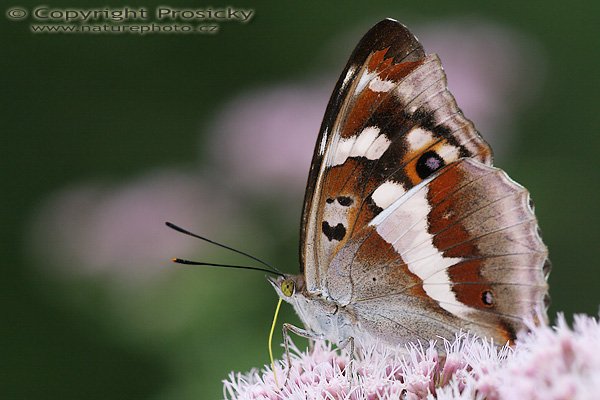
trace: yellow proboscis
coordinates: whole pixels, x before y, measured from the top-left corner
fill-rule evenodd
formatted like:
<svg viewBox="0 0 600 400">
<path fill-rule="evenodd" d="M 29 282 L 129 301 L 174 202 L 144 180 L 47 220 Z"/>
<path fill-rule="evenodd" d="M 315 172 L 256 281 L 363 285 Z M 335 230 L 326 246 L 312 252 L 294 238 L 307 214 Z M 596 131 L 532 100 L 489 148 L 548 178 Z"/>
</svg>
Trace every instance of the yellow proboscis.
<svg viewBox="0 0 600 400">
<path fill-rule="evenodd" d="M 281 388 L 278 382 L 276 373 L 275 368 L 275 364 L 272 349 L 272 340 L 281 304 L 282 304 L 282 298 L 279 298 L 276 308 L 271 328 L 269 335 L 268 343 L 270 360 L 274 378 L 275 383 L 278 388 Z"/>
</svg>

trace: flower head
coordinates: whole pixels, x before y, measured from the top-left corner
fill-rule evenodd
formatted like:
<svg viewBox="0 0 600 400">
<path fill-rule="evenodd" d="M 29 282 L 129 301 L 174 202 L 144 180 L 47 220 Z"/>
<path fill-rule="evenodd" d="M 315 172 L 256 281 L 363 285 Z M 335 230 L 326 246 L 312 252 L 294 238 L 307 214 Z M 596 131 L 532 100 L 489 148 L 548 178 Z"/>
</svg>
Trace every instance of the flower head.
<svg viewBox="0 0 600 400">
<path fill-rule="evenodd" d="M 438 351 L 433 341 L 426 345 L 416 342 L 403 347 L 391 348 L 374 343 L 357 345 L 357 353 L 351 363 L 347 351 L 336 352 L 330 344 L 318 340 L 311 351 L 301 351 L 295 346 L 291 346 L 291 365 L 288 378 L 280 389 L 276 386 L 272 368 L 265 366 L 261 371 L 255 370 L 245 374 L 232 373 L 224 383 L 224 396 L 228 399 L 246 400 L 255 399 L 350 399 L 354 400 L 389 399 L 592 399 L 600 381 L 600 326 L 597 319 L 576 315 L 573 329 L 569 328 L 563 316 L 559 316 L 556 327 L 532 326 L 531 332 L 521 335 L 515 347 L 499 346 L 490 341 L 465 333 L 460 333 L 452 340 L 444 340 L 444 351 Z M 286 364 L 280 361 L 275 365 L 277 377 L 285 377 L 288 373 Z"/>
</svg>

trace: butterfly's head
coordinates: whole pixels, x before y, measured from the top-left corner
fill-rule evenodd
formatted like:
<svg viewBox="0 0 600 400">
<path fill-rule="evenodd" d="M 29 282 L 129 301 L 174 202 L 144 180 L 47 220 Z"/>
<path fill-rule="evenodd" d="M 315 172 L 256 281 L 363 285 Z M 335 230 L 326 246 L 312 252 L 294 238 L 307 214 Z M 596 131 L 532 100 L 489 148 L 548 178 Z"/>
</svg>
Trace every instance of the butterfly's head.
<svg viewBox="0 0 600 400">
<path fill-rule="evenodd" d="M 269 281 L 279 296 L 279 297 L 288 302 L 291 302 L 291 298 L 297 293 L 301 291 L 303 286 L 303 279 L 302 275 L 284 275 L 286 276 L 268 277 Z"/>
</svg>

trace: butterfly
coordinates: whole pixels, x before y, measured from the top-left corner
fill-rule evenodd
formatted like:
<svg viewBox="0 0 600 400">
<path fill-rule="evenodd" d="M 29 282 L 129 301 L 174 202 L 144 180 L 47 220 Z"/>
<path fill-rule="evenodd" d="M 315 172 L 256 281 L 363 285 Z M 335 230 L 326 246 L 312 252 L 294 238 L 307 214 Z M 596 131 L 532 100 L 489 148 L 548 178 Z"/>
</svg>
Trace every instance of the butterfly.
<svg viewBox="0 0 600 400">
<path fill-rule="evenodd" d="M 458 331 L 467 330 L 501 344 L 514 341 L 528 318 L 544 323 L 549 302 L 547 279 L 550 269 L 547 249 L 542 241 L 529 192 L 500 169 L 492 166 L 492 151 L 472 124 L 462 113 L 449 89 L 439 56 L 426 53 L 417 39 L 405 26 L 394 20 L 385 19 L 368 31 L 355 48 L 331 96 L 318 137 L 308 179 L 301 222 L 300 274 L 269 278 L 280 298 L 291 304 L 304 324 L 304 328 L 285 325 L 288 329 L 304 337 L 326 339 L 339 345 L 355 339 L 375 339 L 393 346 L 416 340 L 428 341 L 440 337 L 451 338 Z"/>
</svg>

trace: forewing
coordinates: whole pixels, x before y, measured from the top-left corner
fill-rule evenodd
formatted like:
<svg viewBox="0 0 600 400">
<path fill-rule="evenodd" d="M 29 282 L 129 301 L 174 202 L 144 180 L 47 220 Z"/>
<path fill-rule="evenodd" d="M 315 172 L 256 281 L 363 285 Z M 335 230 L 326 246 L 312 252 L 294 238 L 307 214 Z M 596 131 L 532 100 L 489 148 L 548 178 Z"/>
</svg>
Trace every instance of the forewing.
<svg viewBox="0 0 600 400">
<path fill-rule="evenodd" d="M 315 150 L 307 187 L 301 227 L 301 262 L 309 292 L 324 288 L 327 268 L 341 248 L 385 208 L 439 169 L 461 158 L 470 157 L 486 164 L 491 164 L 491 152 L 470 121 L 463 116 L 447 87 L 445 74 L 437 55 L 426 55 L 415 37 L 401 24 L 392 20 L 384 20 L 371 29 L 358 44 L 337 84 L 329 103 Z"/>
</svg>

